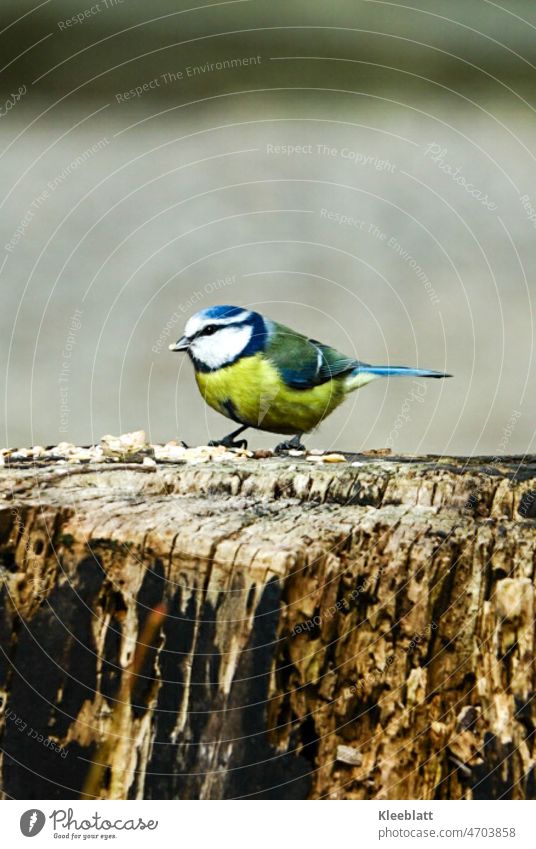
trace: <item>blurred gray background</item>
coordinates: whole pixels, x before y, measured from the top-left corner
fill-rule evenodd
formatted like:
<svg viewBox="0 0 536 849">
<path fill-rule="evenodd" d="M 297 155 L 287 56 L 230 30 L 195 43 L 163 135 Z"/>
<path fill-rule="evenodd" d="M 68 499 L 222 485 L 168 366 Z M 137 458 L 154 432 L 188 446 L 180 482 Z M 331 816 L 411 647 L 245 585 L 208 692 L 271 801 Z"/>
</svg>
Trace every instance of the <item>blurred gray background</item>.
<svg viewBox="0 0 536 849">
<path fill-rule="evenodd" d="M 2 213 L 0 219 L 2 445 L 53 444 L 63 440 L 89 445 L 105 434 L 145 428 L 154 442 L 180 437 L 195 445 L 228 432 L 230 423 L 206 408 L 196 389 L 189 361 L 167 351 L 191 313 L 215 303 L 244 304 L 370 362 L 419 365 L 453 372 L 454 380 L 421 384 L 408 380 L 380 381 L 355 394 L 307 442 L 312 447 L 496 454 L 529 452 L 534 439 L 534 270 L 536 262 L 536 6 L 527 0 L 500 5 L 483 0 L 411 3 L 301 0 L 297 2 L 145 3 L 134 0 L 28 3 L 4 0 L 0 12 L 3 69 L 0 103 Z M 253 446 L 273 445 L 277 438 L 260 433 L 249 436 Z"/>
</svg>

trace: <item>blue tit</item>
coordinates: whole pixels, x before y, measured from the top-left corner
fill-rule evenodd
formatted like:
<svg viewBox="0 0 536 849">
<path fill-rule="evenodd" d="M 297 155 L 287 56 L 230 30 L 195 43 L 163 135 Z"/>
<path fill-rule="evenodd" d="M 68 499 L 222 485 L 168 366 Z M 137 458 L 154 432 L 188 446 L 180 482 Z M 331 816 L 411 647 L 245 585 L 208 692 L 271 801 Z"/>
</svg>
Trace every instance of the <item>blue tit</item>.
<svg viewBox="0 0 536 849">
<path fill-rule="evenodd" d="M 359 361 L 251 310 L 230 305 L 217 305 L 198 312 L 187 321 L 184 334 L 169 350 L 187 352 L 193 364 L 198 387 L 207 404 L 240 426 L 221 440 L 210 443 L 230 447 L 244 447 L 247 443 L 235 438 L 249 427 L 294 437 L 278 445 L 276 450 L 302 449 L 301 437 L 312 430 L 342 402 L 349 393 L 382 376 L 403 376 L 441 378 L 451 376 L 441 372 L 401 366 L 377 366 Z"/>
</svg>

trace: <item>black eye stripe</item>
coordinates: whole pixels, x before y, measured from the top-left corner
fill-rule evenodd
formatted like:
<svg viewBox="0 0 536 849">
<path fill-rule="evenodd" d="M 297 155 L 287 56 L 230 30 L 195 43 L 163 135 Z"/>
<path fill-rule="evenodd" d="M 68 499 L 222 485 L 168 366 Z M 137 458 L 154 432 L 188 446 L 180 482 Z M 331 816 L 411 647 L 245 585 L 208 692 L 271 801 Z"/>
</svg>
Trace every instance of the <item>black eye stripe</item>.
<svg viewBox="0 0 536 849">
<path fill-rule="evenodd" d="M 196 332 L 192 338 L 192 339 L 196 339 L 206 335 L 212 335 L 219 327 L 215 325 L 207 325 Z"/>
<path fill-rule="evenodd" d="M 231 322 L 227 324 L 211 325 L 207 325 L 196 332 L 193 338 L 194 339 L 205 336 L 209 336 L 220 330 L 224 329 L 228 327 L 238 328 L 243 327 L 247 324 L 247 321 L 243 321 L 241 322 Z"/>
</svg>

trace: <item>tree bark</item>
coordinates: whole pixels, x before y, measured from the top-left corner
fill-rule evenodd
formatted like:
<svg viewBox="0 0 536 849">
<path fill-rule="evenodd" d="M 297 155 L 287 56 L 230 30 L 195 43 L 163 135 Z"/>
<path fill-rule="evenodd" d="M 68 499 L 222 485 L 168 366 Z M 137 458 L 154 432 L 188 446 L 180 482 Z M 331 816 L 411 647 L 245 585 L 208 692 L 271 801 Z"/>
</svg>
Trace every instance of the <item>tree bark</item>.
<svg viewBox="0 0 536 849">
<path fill-rule="evenodd" d="M 0 470 L 0 564 L 2 573 L 0 679 L 2 702 L 2 788 L 5 798 L 324 798 L 341 799 L 535 798 L 535 741 L 534 594 L 536 538 L 536 458 L 423 458 L 353 455 L 340 463 L 312 462 L 301 457 L 251 459 L 197 464 L 111 464 L 7 468 Z"/>
</svg>

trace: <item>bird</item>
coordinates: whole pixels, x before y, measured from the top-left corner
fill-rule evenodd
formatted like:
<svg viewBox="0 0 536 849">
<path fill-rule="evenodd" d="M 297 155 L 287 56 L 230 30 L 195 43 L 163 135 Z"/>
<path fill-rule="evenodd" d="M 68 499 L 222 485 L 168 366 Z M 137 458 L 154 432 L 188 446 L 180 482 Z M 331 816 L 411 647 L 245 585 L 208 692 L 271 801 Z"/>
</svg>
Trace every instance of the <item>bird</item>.
<svg viewBox="0 0 536 849">
<path fill-rule="evenodd" d="M 340 405 L 348 394 L 380 377 L 403 376 L 427 378 L 443 378 L 452 376 L 443 372 L 403 366 L 374 365 L 357 360 L 250 309 L 229 305 L 216 305 L 198 311 L 187 320 L 182 337 L 168 348 L 174 352 L 187 352 L 194 368 L 195 378 L 202 397 L 208 405 L 240 426 L 219 440 L 212 440 L 209 445 L 230 448 L 247 448 L 247 440 L 238 438 L 248 428 L 292 436 L 275 447 L 277 454 L 293 449 L 305 450 L 301 437 L 315 428 Z"/>
</svg>

